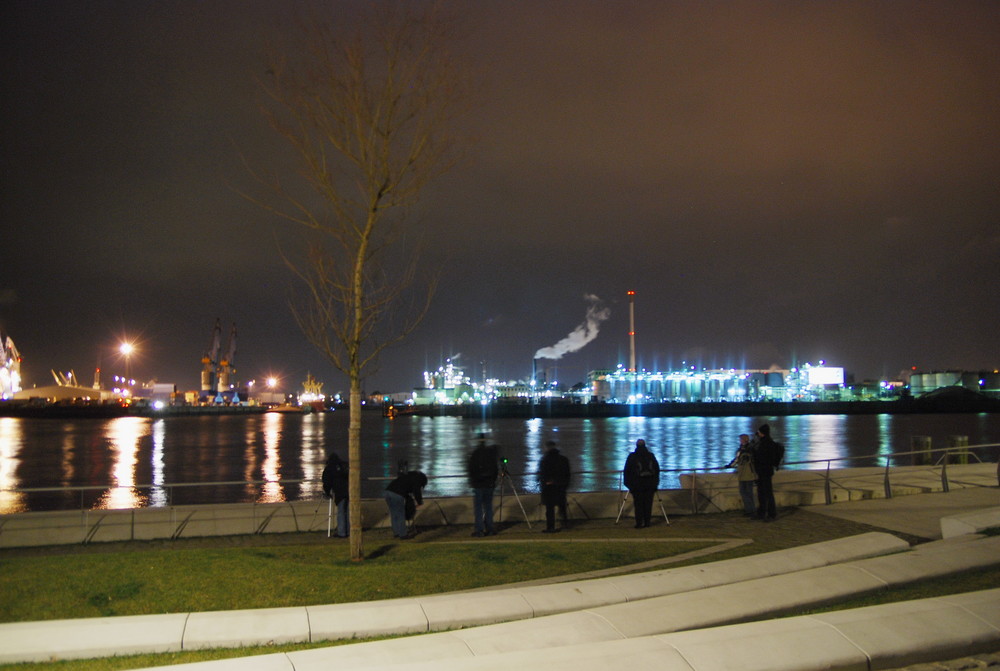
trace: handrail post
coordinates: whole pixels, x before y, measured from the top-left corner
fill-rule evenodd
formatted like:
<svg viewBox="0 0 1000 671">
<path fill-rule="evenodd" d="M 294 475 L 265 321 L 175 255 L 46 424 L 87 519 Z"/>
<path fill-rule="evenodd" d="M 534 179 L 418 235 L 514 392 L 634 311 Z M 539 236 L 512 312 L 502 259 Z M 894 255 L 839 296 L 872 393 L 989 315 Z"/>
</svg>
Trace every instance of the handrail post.
<svg viewBox="0 0 1000 671">
<path fill-rule="evenodd" d="M 890 480 L 890 468 L 891 458 L 888 454 L 886 457 L 886 465 L 884 479 L 884 494 L 886 499 L 892 499 L 892 494 Z"/>
<path fill-rule="evenodd" d="M 949 486 L 947 474 L 948 453 L 946 450 L 942 464 L 941 480 L 942 482 L 942 491 L 946 493 L 950 491 Z"/>
<path fill-rule="evenodd" d="M 827 464 L 824 481 L 825 493 L 825 500 L 827 505 L 833 504 L 832 497 L 830 475 L 830 468 L 831 464 L 830 460 L 827 460 Z"/>
</svg>

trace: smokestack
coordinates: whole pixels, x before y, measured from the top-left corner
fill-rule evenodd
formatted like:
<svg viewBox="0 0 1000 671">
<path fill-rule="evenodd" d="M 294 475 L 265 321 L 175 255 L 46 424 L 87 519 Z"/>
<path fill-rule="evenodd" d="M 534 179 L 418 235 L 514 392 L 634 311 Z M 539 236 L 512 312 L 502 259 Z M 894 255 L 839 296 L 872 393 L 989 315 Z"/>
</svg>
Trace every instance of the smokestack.
<svg viewBox="0 0 1000 671">
<path fill-rule="evenodd" d="M 629 372 L 636 372 L 635 347 L 635 337 L 634 314 L 634 300 L 635 292 L 631 290 L 627 292 L 629 299 L 629 307 L 630 325 L 629 330 L 630 348 Z"/>
</svg>

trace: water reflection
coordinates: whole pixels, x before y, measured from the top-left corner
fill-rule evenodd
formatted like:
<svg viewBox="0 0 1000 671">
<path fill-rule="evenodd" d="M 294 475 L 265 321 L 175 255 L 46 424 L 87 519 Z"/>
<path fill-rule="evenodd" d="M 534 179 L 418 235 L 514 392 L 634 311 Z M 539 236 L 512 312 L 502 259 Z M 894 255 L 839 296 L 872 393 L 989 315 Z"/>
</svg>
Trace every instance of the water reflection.
<svg viewBox="0 0 1000 671">
<path fill-rule="evenodd" d="M 326 441 L 324 415 L 319 413 L 311 413 L 303 418 L 301 441 L 302 447 L 298 460 L 302 479 L 307 481 L 305 490 L 300 491 L 300 496 L 319 496 L 322 490 L 321 483 L 322 470 L 327 457 L 325 446 Z"/>
<path fill-rule="evenodd" d="M 243 479 L 246 484 L 243 486 L 244 500 L 249 501 L 255 500 L 258 494 L 257 485 L 252 483 L 257 479 L 257 470 L 258 462 L 257 457 L 256 422 L 247 422 L 244 439 L 244 456 Z M 265 427 L 265 441 L 269 422 L 276 418 L 280 421 L 279 413 L 266 413 L 263 420 Z M 271 429 L 280 435 L 280 429 Z M 272 434 L 271 439 L 276 440 L 276 436 Z"/>
<path fill-rule="evenodd" d="M 261 465 L 261 477 L 265 482 L 262 487 L 257 502 L 264 503 L 272 503 L 283 502 L 285 498 L 280 479 L 280 471 L 281 461 L 279 451 L 282 430 L 282 423 L 284 418 L 282 413 L 265 413 L 263 417 L 264 459 Z"/>
<path fill-rule="evenodd" d="M 347 457 L 347 412 L 308 415 L 269 415 L 145 419 L 133 418 L 94 421 L 0 418 L 0 490 L 106 486 L 110 479 L 119 486 L 105 493 L 0 491 L 0 512 L 88 507 L 113 507 L 317 499 L 328 449 Z M 751 433 L 761 422 L 771 423 L 773 436 L 786 446 L 786 462 L 821 461 L 797 468 L 826 468 L 823 460 L 865 456 L 864 461 L 835 461 L 832 467 L 884 465 L 885 459 L 870 457 L 909 451 L 913 435 L 932 437 L 934 448 L 943 447 L 950 435 L 967 435 L 971 446 L 1000 442 L 1000 415 L 966 415 L 623 418 L 603 419 L 468 419 L 444 417 L 398 418 L 390 422 L 375 414 L 364 416 L 361 435 L 363 496 L 377 498 L 402 461 L 429 474 L 428 496 L 469 495 L 464 463 L 480 432 L 506 456 L 512 483 L 522 492 L 537 492 L 537 465 L 550 438 L 571 461 L 574 491 L 618 489 L 624 460 L 638 438 L 643 438 L 667 471 L 722 467 L 734 456 L 739 433 Z M 680 487 L 675 473 L 665 473 L 661 485 L 666 488 Z M 995 460 L 995 449 L 982 449 L 983 458 Z M 197 486 L 177 487 L 177 483 L 202 483 Z M 266 487 L 246 483 L 268 480 Z M 236 486 L 219 486 L 218 482 L 238 482 Z"/>
<path fill-rule="evenodd" d="M 809 459 L 831 459 L 839 457 L 839 446 L 843 444 L 844 437 L 842 433 L 843 423 L 841 416 L 829 415 L 815 415 L 795 418 L 798 431 L 796 442 L 792 450 L 786 453 L 785 460 L 790 462 L 799 460 L 801 453 L 800 445 L 809 444 Z"/>
<path fill-rule="evenodd" d="M 165 440 L 167 431 L 166 420 L 161 418 L 154 421 L 152 427 L 152 433 L 153 447 L 151 457 L 151 485 L 149 506 L 154 507 L 162 507 L 168 505 L 168 494 L 164 487 L 165 481 L 165 464 L 164 460 L 165 450 Z"/>
<path fill-rule="evenodd" d="M 123 417 L 111 420 L 107 432 L 107 437 L 113 462 L 111 475 L 113 480 L 112 487 L 103 494 L 95 506 L 99 509 L 127 509 L 143 506 L 146 499 L 135 489 L 137 457 L 140 439 L 149 431 L 148 420 L 136 417 Z"/>
<path fill-rule="evenodd" d="M 0 418 L 0 514 L 7 514 L 25 511 L 24 494 L 16 491 L 7 491 L 20 487 L 16 472 L 19 462 L 18 455 L 21 450 L 23 437 L 20 424 L 15 418 Z"/>
<path fill-rule="evenodd" d="M 891 416 L 885 415 L 877 415 L 878 437 L 878 453 L 884 455 L 891 454 L 893 450 L 891 428 L 892 427 Z"/>
</svg>

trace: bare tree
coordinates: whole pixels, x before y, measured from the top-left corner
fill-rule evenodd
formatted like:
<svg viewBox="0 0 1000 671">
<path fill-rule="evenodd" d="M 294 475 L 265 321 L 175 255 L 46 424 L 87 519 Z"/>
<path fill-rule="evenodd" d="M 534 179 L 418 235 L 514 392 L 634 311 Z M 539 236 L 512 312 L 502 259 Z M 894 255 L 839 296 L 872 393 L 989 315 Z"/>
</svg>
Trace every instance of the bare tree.
<svg viewBox="0 0 1000 671">
<path fill-rule="evenodd" d="M 265 89 L 269 101 L 264 110 L 272 126 L 293 148 L 302 168 L 296 180 L 267 179 L 279 199 L 268 207 L 287 220 L 305 226 L 308 250 L 301 259 L 285 258 L 305 289 L 292 309 L 307 339 L 350 379 L 350 418 L 348 441 L 351 558 L 363 559 L 360 442 L 363 380 L 375 369 L 380 352 L 412 331 L 426 312 L 433 294 L 433 278 L 421 285 L 417 271 L 419 227 L 411 218 L 413 207 L 429 182 L 453 165 L 457 146 L 452 122 L 467 99 L 464 72 L 448 54 L 450 24 L 434 7 L 414 10 L 414 4 L 374 4 L 368 18 L 349 35 L 317 21 L 301 22 L 301 40 L 286 51 L 272 50 Z"/>
</svg>

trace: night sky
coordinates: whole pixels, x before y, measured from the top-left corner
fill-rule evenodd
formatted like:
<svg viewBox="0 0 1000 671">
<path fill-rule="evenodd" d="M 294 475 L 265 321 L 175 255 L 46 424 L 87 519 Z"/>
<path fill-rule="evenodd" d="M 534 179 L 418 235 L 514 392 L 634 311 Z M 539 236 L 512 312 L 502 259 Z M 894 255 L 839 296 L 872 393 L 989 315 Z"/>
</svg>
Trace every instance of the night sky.
<svg viewBox="0 0 1000 671">
<path fill-rule="evenodd" d="M 1000 309 L 996 294 L 1000 241 L 1000 10 L 998 2 L 506 2 L 456 2 L 467 38 L 454 46 L 479 75 L 477 105 L 462 130 L 478 137 L 463 164 L 428 190 L 420 208 L 428 267 L 441 269 L 440 290 L 420 330 L 384 356 L 365 389 L 397 393 L 421 384 L 421 372 L 452 357 L 473 377 L 528 378 L 536 351 L 553 347 L 578 328 L 594 339 L 577 351 L 538 362 L 567 386 L 585 380 L 587 371 L 628 363 L 628 290 L 634 290 L 637 361 L 641 368 L 781 366 L 820 361 L 846 368 L 856 379 L 896 377 L 906 369 L 992 369 L 1000 364 Z M 258 110 L 265 44 L 290 19 L 296 3 L 281 1 L 5 1 L 0 4 L 0 139 L 2 247 L 0 266 L 0 327 L 20 348 L 25 386 L 51 384 L 50 370 L 125 372 L 116 348 L 123 337 L 137 340 L 134 375 L 194 390 L 215 321 L 238 326 L 237 376 L 245 380 L 277 374 L 294 390 L 310 371 L 330 392 L 346 390 L 346 380 L 300 335 L 287 304 L 295 281 L 278 256 L 279 244 L 297 232 L 239 194 L 259 188 L 242 162 L 291 171 L 290 156 Z M 353 22 L 358 3 L 337 2 L 328 13 L 341 23 Z"/>
</svg>

